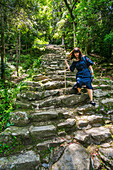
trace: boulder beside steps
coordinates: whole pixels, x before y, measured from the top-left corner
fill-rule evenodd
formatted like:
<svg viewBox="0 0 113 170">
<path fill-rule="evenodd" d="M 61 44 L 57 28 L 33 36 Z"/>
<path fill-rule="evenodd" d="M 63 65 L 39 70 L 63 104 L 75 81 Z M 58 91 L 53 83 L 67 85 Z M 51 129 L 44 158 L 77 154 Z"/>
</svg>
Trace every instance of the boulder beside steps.
<svg viewBox="0 0 113 170">
<path fill-rule="evenodd" d="M 89 104 L 89 98 L 86 92 L 86 89 L 83 88 L 81 96 L 75 95 L 72 91 L 72 87 L 74 84 L 74 75 L 77 73 L 70 73 L 67 69 L 65 73 L 65 52 L 64 49 L 56 45 L 51 45 L 46 47 L 48 53 L 41 57 L 45 60 L 41 63 L 44 70 L 42 74 L 37 74 L 33 77 L 33 81 L 24 82 L 20 89 L 20 92 L 17 96 L 17 100 L 14 104 L 15 110 L 10 113 L 11 117 L 10 119 L 13 125 L 7 128 L 2 132 L 0 134 L 1 147 L 7 146 L 5 150 L 6 152 L 8 146 L 11 150 L 11 144 L 14 139 L 17 146 L 22 145 L 22 147 L 13 146 L 14 152 L 7 152 L 0 154 L 0 169 L 13 169 L 15 168 L 19 170 L 49 169 L 57 170 L 61 168 L 64 169 L 68 168 L 69 169 L 81 170 L 85 168 L 89 170 L 94 168 L 98 170 L 103 167 L 109 169 L 113 167 L 113 143 L 112 139 L 113 133 L 113 80 L 95 79 L 93 83 L 94 91 L 94 99 L 97 104 L 95 107 Z M 67 79 L 66 84 L 66 90 L 65 87 L 65 74 Z"/>
</svg>

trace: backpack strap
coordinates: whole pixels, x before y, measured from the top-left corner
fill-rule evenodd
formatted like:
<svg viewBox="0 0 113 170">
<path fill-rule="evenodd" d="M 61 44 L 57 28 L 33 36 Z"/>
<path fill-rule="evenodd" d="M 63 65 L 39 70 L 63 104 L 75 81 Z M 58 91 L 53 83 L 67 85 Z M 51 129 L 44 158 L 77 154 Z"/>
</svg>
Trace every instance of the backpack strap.
<svg viewBox="0 0 113 170">
<path fill-rule="evenodd" d="M 87 64 L 86 56 L 83 56 L 83 59 L 85 62 Z M 89 70 L 91 75 L 91 70 Z M 88 66 L 88 65 L 87 65 Z M 89 67 L 88 67 L 89 68 Z"/>
<path fill-rule="evenodd" d="M 87 64 L 86 56 L 85 55 L 82 57 L 86 64 Z"/>
</svg>

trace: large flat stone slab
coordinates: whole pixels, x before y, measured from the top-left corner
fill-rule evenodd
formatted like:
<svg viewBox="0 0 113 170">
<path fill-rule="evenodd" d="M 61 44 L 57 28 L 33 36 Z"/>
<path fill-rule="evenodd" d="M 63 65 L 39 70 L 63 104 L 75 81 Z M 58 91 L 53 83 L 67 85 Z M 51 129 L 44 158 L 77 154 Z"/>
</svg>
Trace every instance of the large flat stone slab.
<svg viewBox="0 0 113 170">
<path fill-rule="evenodd" d="M 32 151 L 28 151 L 21 154 L 7 157 L 4 157 L 0 158 L 0 169 L 3 170 L 10 170 L 8 169 L 15 170 L 13 169 L 20 170 L 34 170 L 37 165 L 39 165 L 40 161 L 40 156 L 33 151 L 31 150 Z"/>
<path fill-rule="evenodd" d="M 48 111 L 50 110 L 46 111 L 39 112 L 41 111 L 34 113 L 33 112 L 30 116 L 31 121 L 40 122 L 41 121 L 45 121 L 57 118 L 58 116 L 58 112 L 54 110 L 52 111 L 53 110 Z"/>
<path fill-rule="evenodd" d="M 66 129 L 74 127 L 76 124 L 76 120 L 71 118 L 68 119 L 63 122 L 58 124 L 57 126 L 60 130 L 61 129 L 65 128 Z"/>
<path fill-rule="evenodd" d="M 113 98 L 105 98 L 107 99 L 103 99 L 101 102 L 102 105 L 111 105 L 112 104 L 113 106 Z"/>
<path fill-rule="evenodd" d="M 88 130 L 85 130 L 86 133 L 90 135 L 93 143 L 96 144 L 100 144 L 105 141 L 111 137 L 111 134 L 109 129 L 105 127 L 98 127 L 96 128 L 92 128 Z"/>
<path fill-rule="evenodd" d="M 92 166 L 91 163 L 91 159 L 90 154 L 86 152 L 85 148 L 78 144 L 71 144 L 65 149 L 64 153 L 60 159 L 54 164 L 53 163 L 52 170 L 90 170 Z"/>
<path fill-rule="evenodd" d="M 89 127 L 94 126 L 99 126 L 103 124 L 104 123 L 103 118 L 103 116 L 101 115 L 91 115 L 89 116 L 76 116 L 76 119 L 77 123 L 76 124 L 78 129 L 87 128 L 88 128 L 88 126 L 88 125 L 92 125 L 90 126 Z"/>
<path fill-rule="evenodd" d="M 56 135 L 56 127 L 53 125 L 49 125 L 47 126 L 42 126 L 32 127 L 28 130 L 30 130 L 30 134 L 32 138 L 34 141 L 41 140 L 45 138 L 49 138 L 57 136 Z"/>
<path fill-rule="evenodd" d="M 22 92 L 17 95 L 17 99 L 20 100 L 24 99 L 25 100 L 29 101 L 40 100 L 46 98 L 50 96 L 54 96 L 59 95 L 59 90 L 58 89 L 56 90 L 48 90 L 40 92 L 36 92 L 30 91 L 22 93 Z"/>
<path fill-rule="evenodd" d="M 64 95 L 57 97 L 51 98 L 53 97 L 49 98 L 51 99 L 45 100 L 39 103 L 39 108 L 51 106 L 60 107 L 72 107 L 76 106 L 76 105 L 81 103 L 81 104 L 88 99 L 88 95 L 86 94 L 80 95 L 82 96 L 77 95 L 73 94 L 75 95 Z"/>
</svg>

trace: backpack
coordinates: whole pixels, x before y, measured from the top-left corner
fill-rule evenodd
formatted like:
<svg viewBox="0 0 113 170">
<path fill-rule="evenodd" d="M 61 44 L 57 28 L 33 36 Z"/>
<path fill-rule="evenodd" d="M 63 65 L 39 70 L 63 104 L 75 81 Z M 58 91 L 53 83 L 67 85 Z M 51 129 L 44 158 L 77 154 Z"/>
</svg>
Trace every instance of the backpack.
<svg viewBox="0 0 113 170">
<path fill-rule="evenodd" d="M 86 56 L 83 56 L 83 59 L 87 65 L 87 63 Z M 91 70 L 89 70 L 90 72 L 91 75 Z"/>
</svg>

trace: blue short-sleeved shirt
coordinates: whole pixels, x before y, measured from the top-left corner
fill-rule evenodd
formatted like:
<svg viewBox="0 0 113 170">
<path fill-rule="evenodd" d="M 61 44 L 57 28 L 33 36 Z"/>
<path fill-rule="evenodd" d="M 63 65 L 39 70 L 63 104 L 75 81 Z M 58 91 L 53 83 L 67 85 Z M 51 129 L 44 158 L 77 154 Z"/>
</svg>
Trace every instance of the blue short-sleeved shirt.
<svg viewBox="0 0 113 170">
<path fill-rule="evenodd" d="M 70 70 L 73 72 L 75 68 L 76 68 L 78 72 L 77 73 L 76 78 L 80 77 L 81 78 L 91 78 L 91 76 L 90 72 L 88 68 L 90 65 L 93 65 L 93 63 L 88 57 L 84 56 L 85 59 L 84 60 L 82 56 L 82 60 L 77 61 L 73 61 L 72 65 L 70 66 Z"/>
</svg>

